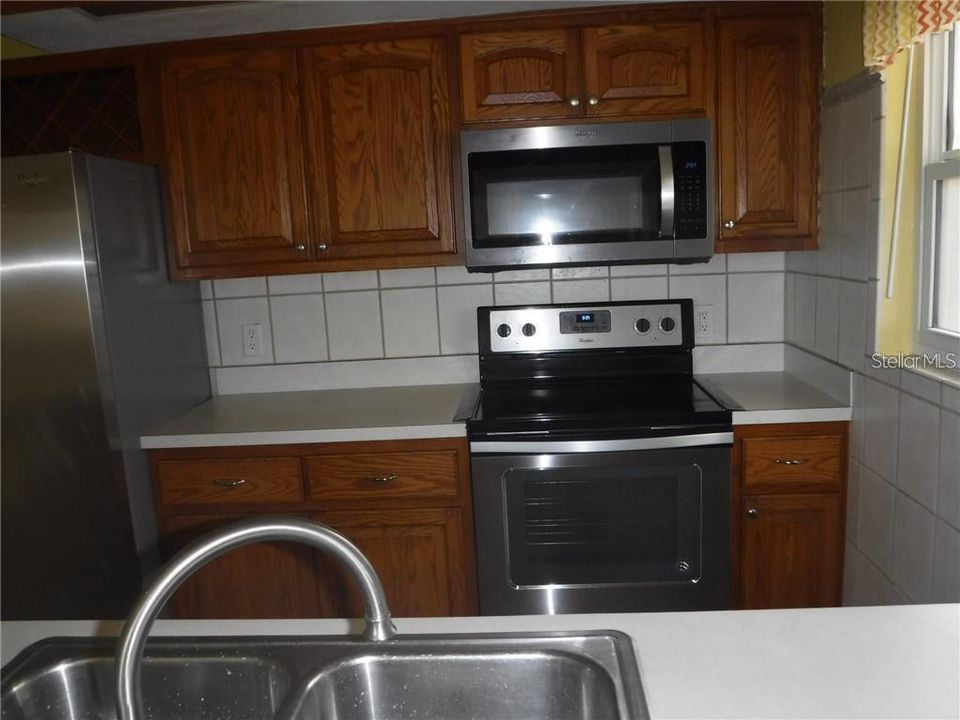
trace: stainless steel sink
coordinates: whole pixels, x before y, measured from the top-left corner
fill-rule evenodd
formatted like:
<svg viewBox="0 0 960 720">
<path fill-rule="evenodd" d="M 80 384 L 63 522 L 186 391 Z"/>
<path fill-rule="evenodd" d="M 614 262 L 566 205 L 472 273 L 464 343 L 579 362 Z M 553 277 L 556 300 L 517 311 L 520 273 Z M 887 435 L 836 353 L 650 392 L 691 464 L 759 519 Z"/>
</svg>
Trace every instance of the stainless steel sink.
<svg viewBox="0 0 960 720">
<path fill-rule="evenodd" d="M 337 638 L 251 638 L 151 639 L 142 666 L 143 709 L 150 720 L 203 719 L 358 720 L 505 720 L 509 718 L 564 720 L 638 720 L 648 717 L 633 649 L 627 635 L 603 632 L 509 635 L 403 636 L 384 642 Z M 4 669 L 2 684 L 2 720 L 114 719 L 116 715 L 113 681 L 113 641 L 48 640 L 31 647 Z"/>
</svg>

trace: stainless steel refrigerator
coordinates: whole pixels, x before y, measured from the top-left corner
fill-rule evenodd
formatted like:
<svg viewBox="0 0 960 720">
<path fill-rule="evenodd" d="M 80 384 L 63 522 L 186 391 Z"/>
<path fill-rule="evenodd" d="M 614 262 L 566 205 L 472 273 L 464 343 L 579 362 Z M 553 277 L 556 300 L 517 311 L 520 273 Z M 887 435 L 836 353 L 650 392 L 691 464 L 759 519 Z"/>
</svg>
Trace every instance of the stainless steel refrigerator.
<svg viewBox="0 0 960 720">
<path fill-rule="evenodd" d="M 0 225 L 0 375 L 2 379 L 2 448 L 0 518 L 2 620 L 125 617 L 145 577 L 155 570 L 159 556 L 151 484 L 146 456 L 139 448 L 139 436 L 211 396 L 198 283 L 173 283 L 168 280 L 157 171 L 151 166 L 70 153 L 3 159 Z"/>
</svg>

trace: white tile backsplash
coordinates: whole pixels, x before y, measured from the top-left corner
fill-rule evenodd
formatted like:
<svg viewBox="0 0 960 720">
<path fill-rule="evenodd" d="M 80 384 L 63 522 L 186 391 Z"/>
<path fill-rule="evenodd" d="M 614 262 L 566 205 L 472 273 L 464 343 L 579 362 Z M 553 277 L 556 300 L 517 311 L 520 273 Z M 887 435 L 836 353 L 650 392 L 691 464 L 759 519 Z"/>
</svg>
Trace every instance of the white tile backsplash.
<svg viewBox="0 0 960 720">
<path fill-rule="evenodd" d="M 552 280 L 590 279 L 588 278 L 605 278 L 609 276 L 609 267 L 573 267 L 571 268 L 556 268 L 551 270 Z"/>
<path fill-rule="evenodd" d="M 816 312 L 815 349 L 817 354 L 835 361 L 838 355 L 839 327 L 839 299 L 840 281 L 832 278 L 818 277 L 817 282 Z"/>
<path fill-rule="evenodd" d="M 218 279 L 213 281 L 214 296 L 218 299 L 258 296 L 265 295 L 267 291 L 266 281 L 266 277 L 252 277 L 248 278 Z"/>
<path fill-rule="evenodd" d="M 843 277 L 862 281 L 867 279 L 868 271 L 868 244 L 871 225 L 870 216 L 871 207 L 868 188 L 860 188 L 853 190 L 845 190 L 842 194 L 842 230 L 841 273 Z"/>
<path fill-rule="evenodd" d="M 960 415 L 942 408 L 940 418 L 940 433 L 937 502 L 937 514 L 955 528 L 960 530 Z"/>
<path fill-rule="evenodd" d="M 553 283 L 553 298 L 555 303 L 588 302 L 605 302 L 610 300 L 610 288 L 609 279 L 586 279 L 557 281 Z"/>
<path fill-rule="evenodd" d="M 317 293 L 323 292 L 323 275 L 318 273 L 296 275 L 274 276 L 268 277 L 268 290 L 271 295 Z"/>
<path fill-rule="evenodd" d="M 668 266 L 664 264 L 644 264 L 642 265 L 632 265 L 614 266 L 610 267 L 610 275 L 612 278 L 625 277 L 668 275 Z"/>
<path fill-rule="evenodd" d="M 785 267 L 786 252 L 754 252 L 750 253 L 728 254 L 728 273 L 779 271 L 783 271 Z"/>
<path fill-rule="evenodd" d="M 543 268 L 534 268 L 536 269 L 503 271 L 493 274 L 493 280 L 496 283 L 535 281 L 545 281 L 550 279 L 550 270 Z"/>
<path fill-rule="evenodd" d="M 859 529 L 857 546 L 876 566 L 886 573 L 890 572 L 892 560 L 894 529 L 894 504 L 896 492 L 893 486 L 867 468 L 863 468 L 860 479 L 859 496 Z"/>
<path fill-rule="evenodd" d="M 694 312 L 701 307 L 713 307 L 713 332 L 709 337 L 696 328 L 695 340 L 696 344 L 726 344 L 727 305 L 726 290 L 727 275 L 689 275 L 669 276 L 669 298 L 693 298 Z"/>
<path fill-rule="evenodd" d="M 838 336 L 838 361 L 846 367 L 859 371 L 863 366 L 865 355 L 866 329 L 867 316 L 866 301 L 867 284 L 862 282 L 841 281 L 839 297 Z"/>
<path fill-rule="evenodd" d="M 437 300 L 435 286 L 430 287 L 387 290 L 381 291 L 385 353 L 386 357 L 434 356 L 439 354 L 439 333 Z"/>
<path fill-rule="evenodd" d="M 221 364 L 221 360 L 217 330 L 216 311 L 215 303 L 212 301 L 203 301 L 202 305 L 205 333 L 205 340 L 208 364 L 212 367 L 217 366 Z"/>
<path fill-rule="evenodd" d="M 728 331 L 727 343 L 753 342 L 781 342 L 784 338 L 784 277 L 783 273 L 748 273 L 746 274 L 730 274 L 728 280 Z M 763 298 L 763 302 L 758 302 L 758 298 Z"/>
<path fill-rule="evenodd" d="M 379 271 L 380 288 L 427 287 L 434 287 L 436 283 L 436 271 L 432 268 L 399 269 L 383 270 Z"/>
<path fill-rule="evenodd" d="M 960 532 L 955 528 L 938 519 L 936 523 L 934 534 L 934 544 L 932 568 L 932 586 L 929 601 L 939 603 L 956 603 L 960 593 Z"/>
<path fill-rule="evenodd" d="M 702 275 L 718 273 L 725 273 L 727 270 L 727 255 L 718 253 L 712 256 L 708 262 L 704 263 L 676 264 L 672 264 L 668 266 L 668 271 L 670 275 Z"/>
<path fill-rule="evenodd" d="M 441 285 L 474 284 L 486 284 L 492 282 L 493 275 L 489 273 L 471 273 L 463 266 L 436 267 L 437 283 Z"/>
<path fill-rule="evenodd" d="M 871 146 L 873 115 L 872 108 L 873 96 L 869 90 L 846 100 L 842 105 L 842 182 L 844 188 L 869 187 L 870 171 L 871 158 L 875 151 Z"/>
<path fill-rule="evenodd" d="M 662 299 L 668 297 L 668 280 L 666 276 L 652 277 L 615 278 L 611 279 L 611 300 L 616 301 L 647 300 Z"/>
<path fill-rule="evenodd" d="M 356 271 L 354 272 L 346 272 L 330 273 L 326 274 L 324 281 L 324 289 L 329 292 L 363 290 L 366 289 L 376 289 L 378 286 L 378 275 L 377 271 Z"/>
<path fill-rule="evenodd" d="M 225 365 L 246 365 L 270 363 L 274 362 L 272 346 L 272 338 L 268 299 L 263 297 L 216 300 L 216 311 L 221 360 Z M 261 325 L 262 354 L 258 356 L 244 356 L 243 335 L 242 329 L 244 325 Z"/>
<path fill-rule="evenodd" d="M 493 285 L 488 283 L 483 285 L 438 287 L 441 354 L 477 353 L 477 348 L 476 307 L 493 304 Z"/>
<path fill-rule="evenodd" d="M 336 360 L 378 358 L 383 357 L 383 342 L 379 295 L 378 291 L 357 291 L 355 292 L 338 292 L 326 294 L 326 312 L 330 360 Z"/>
<path fill-rule="evenodd" d="M 869 378 L 865 378 L 864 435 L 863 461 L 865 465 L 891 482 L 896 480 L 899 418 L 899 393 L 897 389 Z"/>
<path fill-rule="evenodd" d="M 897 487 L 918 502 L 931 509 L 936 507 L 938 461 L 938 453 L 930 450 L 938 443 L 940 412 L 938 407 L 901 392 L 899 399 L 899 422 Z"/>
<path fill-rule="evenodd" d="M 494 287 L 495 297 L 495 304 L 500 305 L 545 304 L 551 303 L 551 283 L 539 281 L 534 282 L 496 283 Z"/>
<path fill-rule="evenodd" d="M 894 529 L 894 549 L 892 573 L 891 578 L 910 600 L 919 603 L 928 602 L 931 590 L 932 559 L 934 548 L 934 516 L 926 509 L 901 493 L 896 498 Z"/>
<path fill-rule="evenodd" d="M 276 359 L 277 363 L 321 362 L 328 359 L 324 306 L 324 297 L 321 293 L 307 295 L 284 295 L 271 298 L 270 302 L 272 326 Z"/>
</svg>

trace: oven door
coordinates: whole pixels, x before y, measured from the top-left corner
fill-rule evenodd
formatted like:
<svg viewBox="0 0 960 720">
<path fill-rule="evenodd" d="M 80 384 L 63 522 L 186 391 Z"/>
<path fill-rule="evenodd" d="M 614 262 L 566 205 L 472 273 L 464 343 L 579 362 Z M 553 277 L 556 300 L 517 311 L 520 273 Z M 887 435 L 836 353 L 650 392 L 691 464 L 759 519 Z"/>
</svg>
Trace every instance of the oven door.
<svg viewBox="0 0 960 720">
<path fill-rule="evenodd" d="M 730 451 L 729 447 L 594 453 L 473 456 L 473 476 L 481 614 L 503 614 L 715 609 L 730 608 Z"/>
</svg>

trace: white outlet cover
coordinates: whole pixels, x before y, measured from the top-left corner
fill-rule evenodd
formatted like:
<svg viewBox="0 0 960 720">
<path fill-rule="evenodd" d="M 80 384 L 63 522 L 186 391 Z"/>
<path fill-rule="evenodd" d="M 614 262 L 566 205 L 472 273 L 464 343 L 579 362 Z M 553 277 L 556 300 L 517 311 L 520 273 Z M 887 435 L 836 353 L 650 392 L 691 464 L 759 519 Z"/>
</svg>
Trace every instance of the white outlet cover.
<svg viewBox="0 0 960 720">
<path fill-rule="evenodd" d="M 260 324 L 249 324 L 242 326 L 243 355 L 249 357 L 263 356 L 262 327 Z"/>
<path fill-rule="evenodd" d="M 712 305 L 707 305 L 703 306 L 696 306 L 694 311 L 696 336 L 703 338 L 708 338 L 713 337 L 714 331 L 714 309 Z"/>
</svg>

